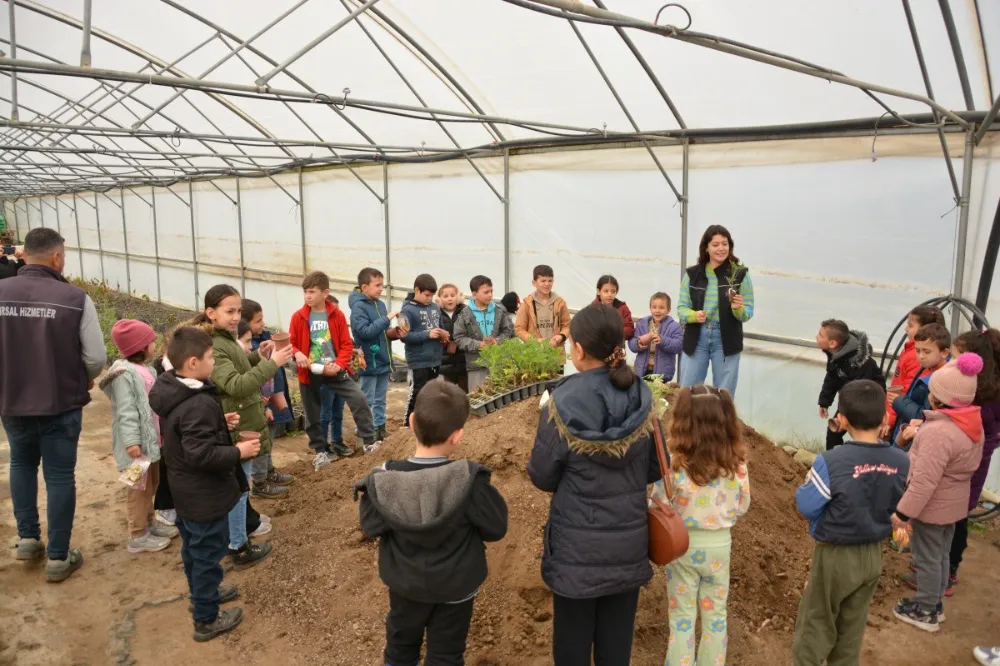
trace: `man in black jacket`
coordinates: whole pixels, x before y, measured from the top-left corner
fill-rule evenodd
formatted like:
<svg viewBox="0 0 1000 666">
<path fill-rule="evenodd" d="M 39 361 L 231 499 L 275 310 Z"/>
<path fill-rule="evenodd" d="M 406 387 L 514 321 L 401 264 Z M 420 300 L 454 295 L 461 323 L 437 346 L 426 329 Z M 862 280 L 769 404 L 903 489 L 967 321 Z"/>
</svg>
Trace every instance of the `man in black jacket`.
<svg viewBox="0 0 1000 666">
<path fill-rule="evenodd" d="M 816 337 L 817 344 L 827 357 L 827 369 L 819 397 L 819 416 L 824 419 L 829 419 L 826 437 L 826 450 L 830 450 L 843 442 L 845 433 L 836 422 L 836 419 L 830 419 L 829 409 L 841 389 L 848 383 L 855 380 L 871 380 L 885 388 L 885 379 L 874 358 L 872 347 L 866 334 L 860 331 L 851 331 L 843 321 L 832 319 L 823 321 Z"/>
<path fill-rule="evenodd" d="M 236 473 L 240 460 L 253 458 L 260 450 L 260 440 L 240 441 L 234 448 L 229 432 L 238 422 L 238 414 L 224 414 L 219 392 L 210 379 L 214 366 L 211 337 L 201 329 L 183 326 L 174 332 L 166 354 L 174 370 L 160 374 L 149 394 L 150 406 L 159 417 L 170 487 L 177 513 L 176 523 L 183 540 L 181 555 L 191 594 L 195 641 L 204 642 L 233 629 L 242 620 L 242 608 L 219 611 L 219 604 L 237 597 L 236 586 L 220 586 L 224 573 L 219 563 L 228 552 L 229 531 L 227 515 L 247 489 L 245 477 Z"/>
<path fill-rule="evenodd" d="M 449 461 L 449 456 L 457 449 L 469 411 L 469 400 L 460 388 L 439 378 L 428 383 L 417 397 L 410 425 L 418 441 L 414 456 L 406 460 L 390 460 L 355 485 L 355 497 L 362 493 L 360 512 L 361 528 L 368 537 L 379 537 L 379 573 L 389 589 L 390 611 L 386 621 L 385 663 L 395 666 L 418 664 L 425 631 L 427 631 L 426 663 L 438 665 L 462 664 L 475 598 L 488 573 L 484 542 L 500 541 L 506 534 L 508 516 L 506 502 L 490 482 L 491 470 L 468 460 Z"/>
<path fill-rule="evenodd" d="M 90 402 L 89 389 L 106 364 L 106 350 L 95 306 L 84 290 L 67 282 L 62 273 L 65 263 L 65 240 L 54 229 L 39 227 L 25 235 L 24 254 L 27 263 L 15 276 L 0 280 L 0 415 L 11 447 L 10 484 L 19 537 L 16 559 L 32 560 L 47 556 L 46 578 L 50 583 L 65 580 L 84 563 L 79 549 L 69 549 L 76 507 L 75 470 L 83 407 Z M 48 549 L 42 542 L 37 505 L 38 469 L 42 462 L 47 491 Z"/>
</svg>

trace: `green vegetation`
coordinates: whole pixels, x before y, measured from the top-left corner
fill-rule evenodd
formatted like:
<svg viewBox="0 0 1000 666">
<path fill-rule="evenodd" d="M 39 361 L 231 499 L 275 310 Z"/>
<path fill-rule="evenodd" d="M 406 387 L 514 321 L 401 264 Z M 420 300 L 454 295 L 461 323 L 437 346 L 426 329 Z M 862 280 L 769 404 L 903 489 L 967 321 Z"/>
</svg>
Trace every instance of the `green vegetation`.
<svg viewBox="0 0 1000 666">
<path fill-rule="evenodd" d="M 487 397 L 539 382 L 555 378 L 560 375 L 564 364 L 562 351 L 545 342 L 532 339 L 524 343 L 514 338 L 501 344 L 488 346 L 481 350 L 478 364 L 489 371 L 489 376 L 485 383 L 474 393 L 474 397 Z"/>
<path fill-rule="evenodd" d="M 652 375 L 644 380 L 651 390 L 653 394 L 653 405 L 657 412 L 658 416 L 663 417 L 669 407 L 669 400 L 675 388 L 670 384 L 664 381 L 662 375 Z"/>
</svg>

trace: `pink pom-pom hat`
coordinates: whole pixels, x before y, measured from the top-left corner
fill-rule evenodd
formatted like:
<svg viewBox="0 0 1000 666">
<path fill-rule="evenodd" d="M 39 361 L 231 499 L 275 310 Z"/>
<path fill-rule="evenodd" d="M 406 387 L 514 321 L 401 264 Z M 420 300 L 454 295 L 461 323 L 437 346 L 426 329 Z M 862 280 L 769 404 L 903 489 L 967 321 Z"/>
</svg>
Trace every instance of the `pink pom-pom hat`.
<svg viewBox="0 0 1000 666">
<path fill-rule="evenodd" d="M 934 372 L 929 381 L 930 394 L 939 402 L 948 407 L 960 408 L 969 406 L 974 402 L 977 386 L 977 376 L 983 371 L 983 360 L 976 354 L 967 352 L 961 354 L 957 359 L 950 362 L 944 367 Z"/>
</svg>

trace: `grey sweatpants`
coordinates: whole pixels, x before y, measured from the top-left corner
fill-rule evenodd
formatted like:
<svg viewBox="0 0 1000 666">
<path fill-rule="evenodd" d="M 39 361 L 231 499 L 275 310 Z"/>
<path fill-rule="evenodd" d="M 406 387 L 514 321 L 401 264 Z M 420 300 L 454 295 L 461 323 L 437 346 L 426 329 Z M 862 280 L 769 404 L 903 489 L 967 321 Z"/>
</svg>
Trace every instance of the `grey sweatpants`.
<svg viewBox="0 0 1000 666">
<path fill-rule="evenodd" d="M 955 530 L 955 524 L 939 525 L 924 523 L 915 519 L 911 519 L 913 530 L 910 546 L 916 568 L 917 589 L 916 600 L 922 610 L 933 612 L 943 599 L 947 586 L 950 571 L 949 564 L 951 543 Z"/>
</svg>

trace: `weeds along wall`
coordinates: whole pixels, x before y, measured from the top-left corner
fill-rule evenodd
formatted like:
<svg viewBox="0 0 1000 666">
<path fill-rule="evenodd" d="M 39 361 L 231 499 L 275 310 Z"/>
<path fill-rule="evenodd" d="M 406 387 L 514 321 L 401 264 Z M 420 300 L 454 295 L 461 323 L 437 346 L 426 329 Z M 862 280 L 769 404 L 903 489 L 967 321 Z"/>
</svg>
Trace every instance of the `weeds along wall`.
<svg viewBox="0 0 1000 666">
<path fill-rule="evenodd" d="M 511 154 L 506 175 L 504 156 L 474 160 L 482 176 L 466 161 L 295 172 L 264 179 L 235 179 L 5 201 L 6 218 L 21 238 L 35 226 L 57 227 L 68 242 L 67 273 L 187 308 L 200 308 L 203 293 L 214 284 L 226 281 L 263 305 L 267 322 L 284 328 L 301 302 L 302 273 L 318 269 L 328 272 L 343 309 L 360 267 L 377 266 L 390 277 L 392 308 L 398 307 L 417 274 L 427 272 L 468 292 L 469 279 L 480 272 L 493 278 L 497 298 L 509 287 L 523 296 L 531 291 L 532 267 L 543 262 L 555 268 L 556 290 L 576 310 L 593 300 L 598 275 L 612 273 L 636 317 L 645 315 L 650 294 L 662 290 L 677 298 L 681 269 L 681 206 L 643 147 Z M 808 348 L 752 338 L 758 334 L 809 344 L 822 318 L 838 317 L 869 333 L 875 348 L 881 348 L 897 321 L 917 302 L 951 292 L 958 214 L 936 134 L 878 137 L 872 162 L 872 137 L 769 141 L 690 146 L 687 264 L 695 261 L 700 234 L 709 224 L 724 223 L 734 235 L 737 256 L 749 267 L 757 298 L 736 400 L 745 420 L 775 439 L 798 444 L 821 441 L 824 426 L 815 407 L 823 372 L 821 354 Z M 993 132 L 975 152 L 964 292 L 974 295 L 987 236 L 1000 193 L 999 137 Z M 678 189 L 683 181 L 681 147 L 654 149 Z M 949 148 L 961 180 L 963 136 L 949 134 Z M 988 316 L 1000 323 L 1000 285 L 993 286 Z"/>
</svg>

